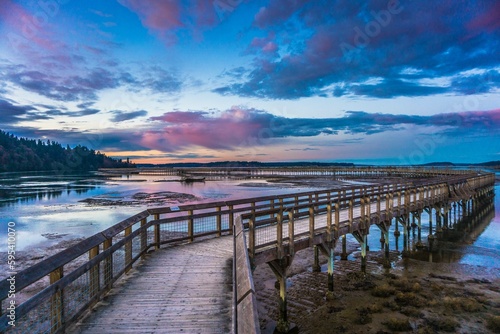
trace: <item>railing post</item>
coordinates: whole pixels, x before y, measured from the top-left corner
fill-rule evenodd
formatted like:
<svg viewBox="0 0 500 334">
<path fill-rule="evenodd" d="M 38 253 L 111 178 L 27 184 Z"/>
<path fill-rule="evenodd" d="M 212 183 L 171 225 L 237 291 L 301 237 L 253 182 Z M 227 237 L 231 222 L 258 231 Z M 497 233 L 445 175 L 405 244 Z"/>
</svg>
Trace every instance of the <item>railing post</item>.
<svg viewBox="0 0 500 334">
<path fill-rule="evenodd" d="M 410 189 L 405 189 L 404 192 L 404 200 L 405 214 L 408 214 L 409 212 L 410 205 L 411 191 Z"/>
<path fill-rule="evenodd" d="M 289 218 L 288 226 L 289 238 L 289 255 L 292 256 L 294 255 L 294 216 L 293 209 L 291 212 L 290 210 L 288 214 Z"/>
<path fill-rule="evenodd" d="M 90 269 L 89 276 L 90 284 L 89 295 L 90 299 L 91 299 L 98 294 L 100 287 L 100 274 L 99 276 L 100 271 L 99 269 L 100 263 L 98 263 Z M 96 246 L 89 250 L 89 260 L 93 259 L 95 257 L 99 254 L 99 246 Z"/>
<path fill-rule="evenodd" d="M 366 227 L 365 226 L 365 199 L 366 198 L 362 197 L 360 199 L 360 223 L 362 228 Z"/>
<path fill-rule="evenodd" d="M 221 236 L 222 230 L 222 218 L 220 213 L 221 209 L 221 206 L 217 206 L 216 208 L 216 212 L 218 212 L 217 216 L 216 217 L 216 224 L 217 232 L 216 236 L 219 237 Z"/>
<path fill-rule="evenodd" d="M 352 198 L 351 200 L 349 200 L 348 216 L 349 228 L 349 232 L 352 232 L 353 216 L 353 208 L 354 206 Z"/>
<path fill-rule="evenodd" d="M 379 222 L 380 222 L 381 214 L 381 199 L 380 192 L 377 196 L 377 214 Z"/>
<path fill-rule="evenodd" d="M 144 217 L 141 221 L 141 229 L 142 227 L 140 243 L 141 243 L 141 258 L 145 260 L 146 254 L 145 250 L 147 249 L 147 237 L 148 232 L 146 228 L 144 227 L 147 223 L 147 219 L 145 218 Z"/>
<path fill-rule="evenodd" d="M 111 289 L 111 287 L 113 276 L 113 254 L 111 253 L 104 261 L 104 284 L 107 289 Z M 111 238 L 104 240 L 103 246 L 103 250 L 105 250 L 111 247 L 112 245 L 112 238 Z"/>
<path fill-rule="evenodd" d="M 160 226 L 159 224 L 155 224 L 154 227 L 154 234 L 155 246 L 155 250 L 159 250 L 160 248 L 161 235 L 160 234 Z M 160 215 L 158 214 L 154 214 L 154 220 L 159 220 Z"/>
<path fill-rule="evenodd" d="M 270 202 L 270 210 L 273 210 L 275 208 L 274 203 L 275 203 L 274 199 L 271 199 Z M 275 214 L 273 213 L 271 213 L 270 218 L 274 218 L 275 216 Z"/>
<path fill-rule="evenodd" d="M 249 256 L 251 260 L 251 263 L 254 263 L 255 255 L 256 240 L 255 239 L 256 235 L 255 226 L 255 216 L 252 216 L 249 221 L 249 229 L 248 233 L 249 237 Z"/>
<path fill-rule="evenodd" d="M 331 230 L 332 222 L 332 204 L 330 201 L 327 205 L 327 240 L 330 241 L 331 241 L 331 236 L 332 228 Z"/>
<path fill-rule="evenodd" d="M 64 317 L 64 297 L 63 290 L 58 290 L 51 297 L 51 303 L 50 301 L 51 309 L 51 333 L 55 333 L 59 331 L 63 327 Z M 50 285 L 54 284 L 63 277 L 63 267 L 60 267 L 50 273 Z"/>
<path fill-rule="evenodd" d="M 229 222 L 230 235 L 234 234 L 233 233 L 234 222 L 234 218 L 233 205 L 229 205 L 228 207 L 229 211 L 228 220 L 229 220 L 228 224 Z"/>
<path fill-rule="evenodd" d="M 388 192 L 386 195 L 386 203 L 385 207 L 386 211 L 386 219 L 390 221 L 391 220 L 393 215 L 391 201 L 392 203 L 392 197 L 390 193 Z"/>
<path fill-rule="evenodd" d="M 371 220 L 371 201 L 369 196 L 367 197 L 365 202 L 366 206 L 365 217 L 367 225 L 368 230 L 369 229 Z"/>
<path fill-rule="evenodd" d="M 335 213 L 334 232 L 334 236 L 336 240 L 339 236 L 340 220 L 340 206 L 339 202 L 336 202 L 334 208 L 335 206 Z"/>
<path fill-rule="evenodd" d="M 276 225 L 277 231 L 277 254 L 278 259 L 284 258 L 283 257 L 283 228 L 282 224 L 283 220 L 283 211 L 280 211 L 277 216 L 277 227 Z"/>
<path fill-rule="evenodd" d="M 125 242 L 125 273 L 128 273 L 131 268 L 132 264 L 132 240 Z M 125 237 L 129 236 L 132 232 L 132 227 L 130 226 L 125 229 Z"/>
<path fill-rule="evenodd" d="M 193 242 L 194 238 L 194 221 L 192 215 L 193 217 L 193 210 L 188 210 L 188 240 L 189 242 Z"/>
<path fill-rule="evenodd" d="M 314 208 L 315 207 L 311 206 L 309 208 L 309 226 L 310 242 L 312 242 L 314 237 L 315 221 L 314 212 Z M 328 216 L 327 219 L 329 219 Z M 310 205 L 312 205 L 311 203 Z"/>
</svg>

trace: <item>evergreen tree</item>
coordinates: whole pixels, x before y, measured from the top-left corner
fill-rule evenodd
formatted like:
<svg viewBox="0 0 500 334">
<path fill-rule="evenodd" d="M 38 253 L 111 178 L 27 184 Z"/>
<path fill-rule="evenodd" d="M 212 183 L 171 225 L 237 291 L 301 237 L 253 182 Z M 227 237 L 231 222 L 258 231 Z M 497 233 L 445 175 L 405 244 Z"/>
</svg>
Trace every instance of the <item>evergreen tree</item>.
<svg viewBox="0 0 500 334">
<path fill-rule="evenodd" d="M 48 140 L 44 143 L 41 139 L 36 140 L 27 138 L 19 138 L 7 132 L 0 130 L 0 172 L 19 171 L 41 171 L 54 170 L 63 172 L 66 171 L 83 171 L 96 170 L 99 168 L 128 168 L 135 167 L 135 164 L 113 159 L 98 151 L 79 145 L 73 148 L 68 145 L 64 148 L 60 143 Z"/>
</svg>

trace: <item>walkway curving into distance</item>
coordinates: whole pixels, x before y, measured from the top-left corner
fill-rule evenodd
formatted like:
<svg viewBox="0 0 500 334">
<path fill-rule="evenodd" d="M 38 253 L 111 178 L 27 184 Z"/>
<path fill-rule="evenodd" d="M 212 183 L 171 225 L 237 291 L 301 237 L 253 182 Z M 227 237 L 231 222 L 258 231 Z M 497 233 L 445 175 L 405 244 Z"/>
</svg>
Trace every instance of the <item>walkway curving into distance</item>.
<svg viewBox="0 0 500 334">
<path fill-rule="evenodd" d="M 147 259 L 134 269 L 119 283 L 114 286 L 107 297 L 96 305 L 87 316 L 67 332 L 74 333 L 226 333 L 231 332 L 232 314 L 232 270 L 233 236 L 227 236 L 164 248 L 147 255 Z"/>
</svg>

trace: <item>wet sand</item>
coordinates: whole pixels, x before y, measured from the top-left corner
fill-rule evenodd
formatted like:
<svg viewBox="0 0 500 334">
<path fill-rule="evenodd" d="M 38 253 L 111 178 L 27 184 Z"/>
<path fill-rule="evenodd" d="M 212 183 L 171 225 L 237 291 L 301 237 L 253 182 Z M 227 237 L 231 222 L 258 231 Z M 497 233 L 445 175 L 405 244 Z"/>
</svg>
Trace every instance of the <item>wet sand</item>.
<svg viewBox="0 0 500 334">
<path fill-rule="evenodd" d="M 102 195 L 84 199 L 78 202 L 85 203 L 89 206 L 148 206 L 152 205 L 163 206 L 167 206 L 173 204 L 177 204 L 199 200 L 200 199 L 191 194 L 166 191 L 151 193 L 139 192 L 129 196 L 110 197 L 109 195 Z"/>
<path fill-rule="evenodd" d="M 410 333 L 500 333 L 500 269 L 451 263 L 433 263 L 401 258 L 398 252 L 391 252 L 392 269 L 384 269 L 382 265 L 382 256 L 380 252 L 369 252 L 367 274 L 360 273 L 360 262 L 355 245 L 350 245 L 349 250 L 356 260 L 342 261 L 335 259 L 334 296 L 332 300 L 326 300 L 327 284 L 326 264 L 322 266 L 322 272 L 312 272 L 313 250 L 307 249 L 297 253 L 289 270 L 289 278 L 287 282 L 289 321 L 296 324 L 301 333 L 391 333 L 395 332 Z M 275 277 L 270 268 L 264 264 L 255 269 L 254 276 L 259 305 L 259 317 L 263 333 L 273 333 L 278 315 L 278 291 L 275 287 Z"/>
</svg>

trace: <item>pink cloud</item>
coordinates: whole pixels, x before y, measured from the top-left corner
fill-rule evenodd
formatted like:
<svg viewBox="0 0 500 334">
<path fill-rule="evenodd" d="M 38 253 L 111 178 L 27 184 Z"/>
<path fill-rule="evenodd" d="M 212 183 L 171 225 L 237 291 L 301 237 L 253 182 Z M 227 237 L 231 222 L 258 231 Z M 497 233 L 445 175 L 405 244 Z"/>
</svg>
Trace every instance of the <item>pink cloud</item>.
<svg viewBox="0 0 500 334">
<path fill-rule="evenodd" d="M 205 112 L 188 112 L 176 111 L 174 112 L 170 112 L 158 117 L 153 117 L 150 119 L 157 121 L 162 121 L 168 123 L 186 123 L 190 124 L 196 122 L 204 121 L 206 119 Z"/>
<path fill-rule="evenodd" d="M 167 0 L 163 1 L 145 0 L 120 0 L 120 3 L 131 10 L 137 13 L 143 25 L 152 30 L 158 31 L 163 33 L 170 30 L 179 28 L 183 26 L 180 19 L 180 3 L 177 1 Z"/>
<path fill-rule="evenodd" d="M 140 144 L 148 148 L 164 151 L 174 151 L 182 147 L 197 146 L 213 149 L 230 149 L 248 142 L 253 138 L 257 137 L 259 133 L 266 125 L 266 121 L 262 119 L 267 117 L 268 114 L 251 109 L 246 110 L 238 107 L 234 107 L 214 117 L 204 112 L 173 112 L 167 113 L 162 116 L 152 118 L 152 120 L 159 121 L 166 123 L 164 128 L 160 131 L 147 131 L 142 137 Z"/>
<path fill-rule="evenodd" d="M 170 42 L 176 41 L 175 32 L 181 29 L 187 29 L 198 38 L 201 34 L 203 28 L 214 26 L 219 22 L 215 8 L 212 1 L 200 0 L 189 0 L 189 4 L 183 5 L 181 1 L 175 0 L 165 0 L 161 1 L 149 0 L 119 0 L 120 3 L 138 15 L 143 25 L 163 38 Z"/>
<path fill-rule="evenodd" d="M 486 10 L 475 17 L 467 24 L 467 27 L 471 33 L 478 33 L 485 30 L 490 32 L 494 32 L 500 28 L 500 3 L 495 1 L 494 1 L 491 8 L 486 8 Z"/>
<path fill-rule="evenodd" d="M 246 51 L 243 53 L 248 54 L 260 53 L 271 54 L 277 52 L 278 46 L 274 40 L 275 36 L 272 32 L 265 37 L 254 37 Z"/>
<path fill-rule="evenodd" d="M 48 50 L 54 50 L 57 46 L 55 40 L 48 31 L 48 22 L 43 20 L 39 17 L 28 12 L 25 8 L 10 0 L 0 0 L 0 19 L 7 24 L 11 31 L 7 36 L 13 47 L 21 51 L 29 49 L 29 44 L 33 43 L 42 48 Z"/>
</svg>

